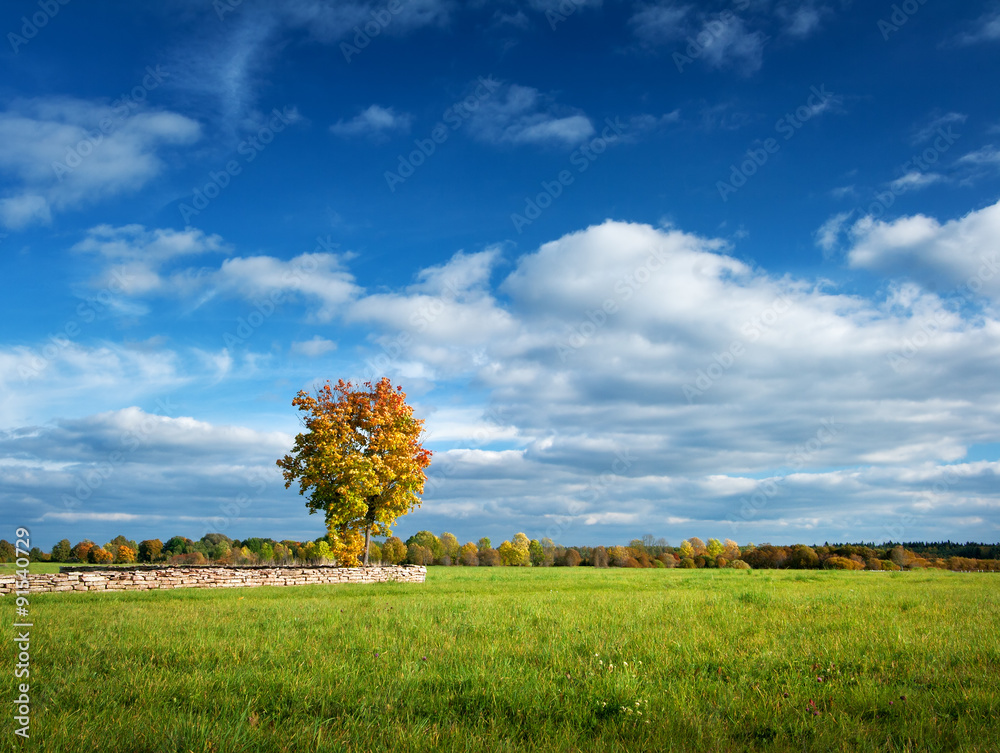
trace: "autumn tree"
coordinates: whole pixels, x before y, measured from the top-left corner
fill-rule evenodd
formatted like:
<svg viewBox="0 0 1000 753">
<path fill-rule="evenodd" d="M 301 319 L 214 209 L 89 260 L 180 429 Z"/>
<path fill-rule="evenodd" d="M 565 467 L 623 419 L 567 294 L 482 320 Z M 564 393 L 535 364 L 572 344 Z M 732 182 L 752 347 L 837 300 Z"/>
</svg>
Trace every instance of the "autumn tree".
<svg viewBox="0 0 1000 753">
<path fill-rule="evenodd" d="M 163 543 L 158 539 L 146 540 L 139 543 L 138 555 L 141 562 L 155 562 L 160 556 L 163 549 Z"/>
<path fill-rule="evenodd" d="M 67 562 L 72 555 L 71 548 L 72 550 L 71 543 L 68 539 L 63 539 L 54 546 L 52 547 L 50 560 L 56 562 Z"/>
<path fill-rule="evenodd" d="M 387 377 L 374 384 L 367 382 L 358 389 L 340 379 L 333 388 L 328 382 L 313 396 L 302 390 L 292 402 L 305 416 L 302 420 L 308 431 L 297 435 L 293 453 L 278 460 L 288 489 L 297 480 L 310 513 L 323 511 L 330 537 L 335 542 L 334 553 L 340 564 L 356 564 L 359 553 L 364 550 L 364 565 L 368 564 L 371 535 L 387 534 L 397 518 L 419 505 L 426 478 L 424 470 L 430 463 L 431 453 L 420 445 L 423 420 L 415 418 L 401 387 L 393 389 Z"/>
<path fill-rule="evenodd" d="M 385 542 L 382 548 L 384 560 L 394 565 L 400 564 L 405 561 L 407 553 L 406 545 L 397 536 L 390 536 Z"/>
</svg>

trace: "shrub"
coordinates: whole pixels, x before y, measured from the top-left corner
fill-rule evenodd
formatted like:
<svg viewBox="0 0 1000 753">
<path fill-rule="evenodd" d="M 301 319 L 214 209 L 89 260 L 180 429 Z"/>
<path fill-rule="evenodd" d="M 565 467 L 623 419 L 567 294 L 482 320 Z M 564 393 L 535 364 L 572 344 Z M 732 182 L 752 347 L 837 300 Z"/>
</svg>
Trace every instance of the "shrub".
<svg viewBox="0 0 1000 753">
<path fill-rule="evenodd" d="M 173 565 L 201 565 L 206 564 L 207 561 L 204 555 L 200 552 L 194 552 L 170 556 L 169 563 Z"/>
<path fill-rule="evenodd" d="M 863 569 L 864 565 L 846 557 L 837 556 L 833 556 L 826 559 L 823 563 L 824 568 L 829 569 L 852 570 L 858 570 Z"/>
<path fill-rule="evenodd" d="M 716 557 L 715 564 L 716 568 L 724 568 L 728 566 L 728 561 L 724 556 L 720 555 Z"/>
<path fill-rule="evenodd" d="M 657 560 L 653 560 L 655 569 L 656 568 L 661 568 L 665 570 L 666 566 L 662 560 L 656 559 Z"/>
<path fill-rule="evenodd" d="M 665 552 L 657 555 L 657 561 L 661 562 L 664 567 L 669 568 L 673 568 L 677 566 L 678 560 L 671 554 Z"/>
<path fill-rule="evenodd" d="M 729 567 L 733 569 L 750 570 L 751 566 L 746 562 L 740 559 L 736 559 L 730 563 Z"/>
<path fill-rule="evenodd" d="M 411 564 L 422 565 L 431 565 L 434 560 L 434 553 L 429 547 L 423 546 L 417 543 L 411 543 L 407 548 L 407 562 Z"/>
<path fill-rule="evenodd" d="M 706 558 L 700 555 L 694 558 L 695 568 L 704 568 L 706 565 Z"/>
<path fill-rule="evenodd" d="M 694 559 L 690 557 L 683 557 L 680 562 L 680 567 L 687 569 L 695 569 L 697 566 Z"/>
</svg>

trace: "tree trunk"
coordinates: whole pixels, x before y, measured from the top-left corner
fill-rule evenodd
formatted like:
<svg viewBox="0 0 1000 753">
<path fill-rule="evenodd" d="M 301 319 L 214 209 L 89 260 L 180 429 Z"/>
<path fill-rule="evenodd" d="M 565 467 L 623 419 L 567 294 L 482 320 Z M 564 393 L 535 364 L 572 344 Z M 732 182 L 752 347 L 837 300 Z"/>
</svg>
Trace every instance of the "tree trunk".
<svg viewBox="0 0 1000 753">
<path fill-rule="evenodd" d="M 369 566 L 369 555 L 370 541 L 371 523 L 366 523 L 365 532 L 365 547 L 363 565 L 365 567 Z"/>
</svg>

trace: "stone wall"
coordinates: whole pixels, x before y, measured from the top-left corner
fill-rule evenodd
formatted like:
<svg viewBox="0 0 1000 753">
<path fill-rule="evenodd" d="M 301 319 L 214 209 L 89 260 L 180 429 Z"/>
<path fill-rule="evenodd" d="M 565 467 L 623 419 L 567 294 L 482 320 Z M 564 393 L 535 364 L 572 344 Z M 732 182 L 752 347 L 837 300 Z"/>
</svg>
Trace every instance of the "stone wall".
<svg viewBox="0 0 1000 753">
<path fill-rule="evenodd" d="M 287 586 L 313 584 L 371 583 L 391 581 L 423 583 L 426 575 L 426 567 L 409 565 L 361 568 L 260 566 L 256 567 L 231 567 L 213 566 L 191 567 L 145 566 L 100 569 L 71 567 L 62 567 L 59 573 L 28 575 L 29 594 L 74 591 L 137 591 L 182 588 L 222 588 L 268 586 Z M 0 594 L 8 594 L 23 589 L 23 582 L 13 575 L 2 575 L 0 579 Z"/>
</svg>

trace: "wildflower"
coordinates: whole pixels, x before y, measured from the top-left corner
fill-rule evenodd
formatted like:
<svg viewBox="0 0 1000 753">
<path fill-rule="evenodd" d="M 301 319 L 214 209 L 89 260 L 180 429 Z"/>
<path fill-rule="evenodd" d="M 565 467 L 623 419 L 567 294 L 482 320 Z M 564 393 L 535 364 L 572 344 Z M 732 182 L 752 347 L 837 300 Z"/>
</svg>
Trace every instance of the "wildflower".
<svg viewBox="0 0 1000 753">
<path fill-rule="evenodd" d="M 424 656 L 422 657 L 422 661 L 426 661 L 428 657 Z"/>
</svg>

